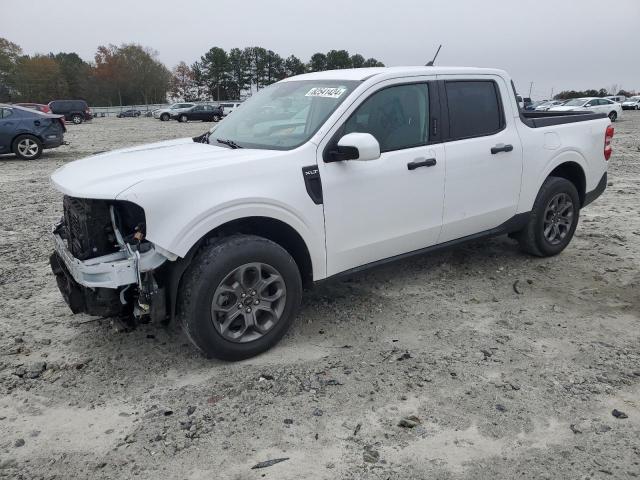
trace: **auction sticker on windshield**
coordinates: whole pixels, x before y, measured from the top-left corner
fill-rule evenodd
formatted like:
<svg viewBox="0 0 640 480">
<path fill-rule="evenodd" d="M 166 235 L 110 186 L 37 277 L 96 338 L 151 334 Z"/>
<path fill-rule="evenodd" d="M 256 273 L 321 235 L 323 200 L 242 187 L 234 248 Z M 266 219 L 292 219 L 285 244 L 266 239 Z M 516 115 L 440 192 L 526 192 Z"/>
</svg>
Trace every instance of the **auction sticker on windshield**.
<svg viewBox="0 0 640 480">
<path fill-rule="evenodd" d="M 317 87 L 312 89 L 304 96 L 311 97 L 336 98 L 340 97 L 348 90 L 344 87 Z"/>
</svg>

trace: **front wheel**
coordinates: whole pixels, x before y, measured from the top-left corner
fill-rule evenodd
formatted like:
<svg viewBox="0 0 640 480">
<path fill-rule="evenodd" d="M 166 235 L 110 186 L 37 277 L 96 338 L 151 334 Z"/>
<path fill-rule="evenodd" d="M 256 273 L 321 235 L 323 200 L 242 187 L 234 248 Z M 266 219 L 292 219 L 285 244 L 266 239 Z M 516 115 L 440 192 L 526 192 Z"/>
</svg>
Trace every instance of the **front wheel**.
<svg viewBox="0 0 640 480">
<path fill-rule="evenodd" d="M 71 119 L 73 123 L 77 125 L 82 123 L 83 121 L 83 117 L 79 114 L 74 114 Z"/>
<path fill-rule="evenodd" d="M 615 122 L 617 119 L 617 114 L 614 110 L 613 112 L 610 112 L 608 116 L 610 118 L 611 122 Z"/>
<path fill-rule="evenodd" d="M 548 177 L 543 184 L 534 203 L 527 226 L 515 235 L 524 251 L 533 255 L 543 257 L 557 255 L 565 249 L 571 240 L 578 224 L 580 207 L 580 199 L 574 184 L 564 178 L 556 177 Z"/>
<path fill-rule="evenodd" d="M 215 115 L 212 117 L 214 122 L 218 122 L 222 119 L 221 118 L 219 115 Z"/>
<path fill-rule="evenodd" d="M 163 121 L 168 121 L 170 119 L 170 115 L 168 113 L 164 113 L 160 115 L 160 120 Z"/>
<path fill-rule="evenodd" d="M 178 317 L 185 332 L 195 346 L 208 356 L 226 360 L 239 360 L 257 355 L 272 347 L 283 337 L 296 315 L 299 308 L 302 290 L 300 273 L 294 260 L 280 245 L 261 237 L 246 235 L 236 235 L 212 241 L 195 256 L 182 281 L 178 299 Z"/>
</svg>

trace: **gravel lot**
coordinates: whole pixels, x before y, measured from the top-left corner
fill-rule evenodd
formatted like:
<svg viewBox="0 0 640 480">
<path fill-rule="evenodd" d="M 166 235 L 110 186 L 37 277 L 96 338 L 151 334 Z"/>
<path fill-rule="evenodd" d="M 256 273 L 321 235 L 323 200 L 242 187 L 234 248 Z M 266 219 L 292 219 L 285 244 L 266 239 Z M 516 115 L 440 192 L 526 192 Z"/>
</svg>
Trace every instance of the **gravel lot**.
<svg viewBox="0 0 640 480">
<path fill-rule="evenodd" d="M 202 133 L 208 124 L 163 122 L 151 119 L 100 119 L 67 129 L 69 145 L 47 152 L 38 161 L 24 162 L 7 155 L 0 159 L 0 477 L 26 479 L 313 479 L 623 479 L 640 477 L 640 188 L 640 112 L 627 112 L 617 124 L 609 187 L 603 196 L 583 212 L 575 239 L 563 255 L 548 259 L 527 258 L 507 237 L 471 244 L 441 254 L 414 258 L 342 280 L 324 283 L 305 295 L 301 314 L 288 336 L 275 349 L 257 358 L 234 364 L 206 360 L 197 353 L 177 326 L 144 325 L 127 333 L 107 320 L 71 315 L 58 291 L 48 265 L 50 226 L 61 213 L 61 196 L 49 186 L 48 175 L 67 161 L 112 148 Z M 287 458 L 267 468 L 251 469 L 261 461 Z M 612 410 L 622 411 L 629 418 L 615 418 Z"/>
</svg>

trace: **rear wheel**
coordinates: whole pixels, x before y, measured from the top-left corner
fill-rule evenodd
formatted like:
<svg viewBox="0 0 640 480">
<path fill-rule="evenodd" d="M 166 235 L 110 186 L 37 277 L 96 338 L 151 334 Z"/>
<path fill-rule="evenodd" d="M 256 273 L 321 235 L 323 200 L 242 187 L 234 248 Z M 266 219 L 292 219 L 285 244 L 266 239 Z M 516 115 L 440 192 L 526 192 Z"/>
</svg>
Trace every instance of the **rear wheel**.
<svg viewBox="0 0 640 480">
<path fill-rule="evenodd" d="M 30 135 L 21 135 L 15 139 L 12 146 L 12 150 L 18 158 L 26 160 L 31 160 L 39 158 L 41 156 L 43 148 L 42 143 L 37 137 Z"/>
<path fill-rule="evenodd" d="M 286 250 L 274 242 L 257 236 L 238 235 L 213 241 L 198 253 L 184 276 L 178 297 L 178 317 L 188 337 L 207 356 L 228 360 L 238 360 L 254 356 L 267 350 L 277 343 L 286 332 L 296 315 L 300 304 L 302 288 L 300 274 L 296 263 Z"/>
<path fill-rule="evenodd" d="M 73 114 L 71 119 L 74 124 L 80 124 L 82 123 L 84 119 L 83 119 L 82 115 L 78 114 Z"/>
<path fill-rule="evenodd" d="M 184 123 L 188 121 L 188 119 L 186 115 L 180 115 L 178 119 L 180 121 L 178 122 Z"/>
<path fill-rule="evenodd" d="M 617 112 L 613 111 L 609 113 L 608 117 L 610 118 L 611 122 L 615 122 L 617 119 Z"/>
<path fill-rule="evenodd" d="M 537 256 L 551 256 L 556 255 L 563 251 L 572 239 L 578 223 L 580 206 L 580 201 L 578 193 L 573 183 L 563 178 L 555 177 L 549 177 L 543 184 L 539 192 L 533 207 L 529 221 L 526 227 L 515 235 L 524 251 Z"/>
</svg>

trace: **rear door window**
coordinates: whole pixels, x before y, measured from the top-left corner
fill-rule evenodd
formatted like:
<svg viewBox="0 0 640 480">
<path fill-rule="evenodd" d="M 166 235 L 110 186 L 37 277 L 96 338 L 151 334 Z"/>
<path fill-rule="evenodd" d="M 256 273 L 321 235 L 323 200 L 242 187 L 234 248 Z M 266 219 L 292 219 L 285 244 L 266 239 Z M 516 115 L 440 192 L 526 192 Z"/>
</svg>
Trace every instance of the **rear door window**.
<svg viewBox="0 0 640 480">
<path fill-rule="evenodd" d="M 450 140 L 470 138 L 495 134 L 504 128 L 504 114 L 500 100 L 498 88 L 495 82 L 490 80 L 471 80 L 467 81 L 445 81 L 445 87 L 447 96 L 450 134 Z"/>
</svg>

